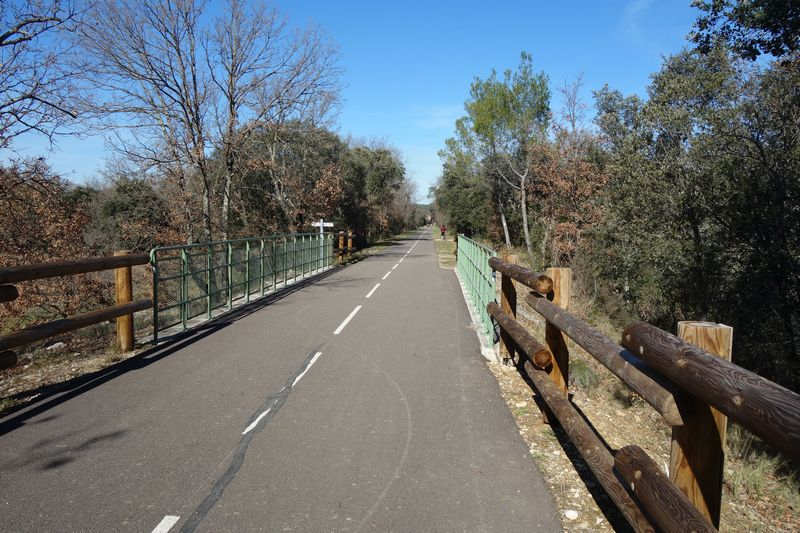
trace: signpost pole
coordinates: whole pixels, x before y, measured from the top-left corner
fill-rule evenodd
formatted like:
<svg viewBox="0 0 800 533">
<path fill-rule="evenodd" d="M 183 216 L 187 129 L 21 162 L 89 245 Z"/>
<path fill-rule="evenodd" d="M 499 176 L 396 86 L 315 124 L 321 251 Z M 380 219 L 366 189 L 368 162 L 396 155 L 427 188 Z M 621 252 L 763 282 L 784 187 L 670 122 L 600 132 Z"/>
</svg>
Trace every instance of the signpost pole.
<svg viewBox="0 0 800 533">
<path fill-rule="evenodd" d="M 313 227 L 319 227 L 319 235 L 320 257 L 320 269 L 323 265 L 324 267 L 325 249 L 324 228 L 329 227 L 333 227 L 334 224 L 331 222 L 325 222 L 323 218 L 320 218 L 319 221 L 311 223 Z"/>
</svg>

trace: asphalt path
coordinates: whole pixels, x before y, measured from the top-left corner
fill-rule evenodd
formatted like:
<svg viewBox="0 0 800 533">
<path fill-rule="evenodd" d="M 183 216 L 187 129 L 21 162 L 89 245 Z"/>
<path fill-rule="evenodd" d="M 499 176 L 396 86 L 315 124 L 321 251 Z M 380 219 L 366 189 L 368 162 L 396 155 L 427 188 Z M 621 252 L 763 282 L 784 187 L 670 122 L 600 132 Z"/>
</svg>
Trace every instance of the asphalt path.
<svg viewBox="0 0 800 533">
<path fill-rule="evenodd" d="M 144 355 L 76 382 L 0 420 L 0 531 L 133 531 L 137 532 L 316 531 L 477 532 L 560 531 L 556 507 L 485 364 L 454 272 L 439 268 L 429 232 L 421 232 L 408 239 L 397 240 L 374 256 L 318 277 L 286 293 L 248 306 Z"/>
</svg>

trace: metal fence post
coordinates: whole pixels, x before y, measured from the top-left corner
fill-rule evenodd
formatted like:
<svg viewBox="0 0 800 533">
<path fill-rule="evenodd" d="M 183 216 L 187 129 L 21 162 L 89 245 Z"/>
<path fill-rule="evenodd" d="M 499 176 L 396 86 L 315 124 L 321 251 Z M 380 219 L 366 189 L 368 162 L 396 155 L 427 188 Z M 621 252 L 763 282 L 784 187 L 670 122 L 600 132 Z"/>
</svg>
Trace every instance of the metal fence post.
<svg viewBox="0 0 800 533">
<path fill-rule="evenodd" d="M 262 238 L 260 241 L 260 293 L 262 297 L 264 294 L 264 241 Z"/>
<path fill-rule="evenodd" d="M 211 320 L 212 312 L 212 282 L 213 268 L 212 247 L 210 244 L 207 248 L 206 265 L 207 272 L 206 289 L 206 296 L 207 318 Z"/>
<path fill-rule="evenodd" d="M 153 325 L 153 342 L 155 346 L 158 342 L 158 330 L 159 326 L 158 307 L 158 280 L 159 276 L 157 255 L 155 251 L 151 251 L 151 265 L 153 273 L 152 289 L 153 311 L 153 315 L 152 319 Z"/>
<path fill-rule="evenodd" d="M 245 276 L 246 280 L 245 284 L 246 298 L 246 302 L 249 303 L 250 301 L 250 261 L 251 261 L 250 254 L 250 242 L 249 240 L 245 242 L 245 252 L 246 256 L 245 271 Z"/>
<path fill-rule="evenodd" d="M 232 245 L 229 241 L 227 244 L 227 281 L 228 303 L 228 308 L 232 310 L 232 301 L 233 297 L 232 292 L 233 283 L 232 278 L 233 271 L 232 266 Z"/>
<path fill-rule="evenodd" d="M 187 328 L 188 312 L 187 306 L 188 294 L 188 284 L 187 280 L 188 264 L 188 258 L 185 249 L 182 249 L 180 257 L 181 265 L 180 288 L 180 311 L 182 328 L 185 332 Z"/>
</svg>

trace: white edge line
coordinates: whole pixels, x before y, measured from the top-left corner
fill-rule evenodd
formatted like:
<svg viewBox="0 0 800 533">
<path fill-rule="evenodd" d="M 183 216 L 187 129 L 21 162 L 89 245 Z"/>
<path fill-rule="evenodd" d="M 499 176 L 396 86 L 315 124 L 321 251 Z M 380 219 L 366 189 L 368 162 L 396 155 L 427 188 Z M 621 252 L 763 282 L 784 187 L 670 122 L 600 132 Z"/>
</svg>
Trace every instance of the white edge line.
<svg viewBox="0 0 800 533">
<path fill-rule="evenodd" d="M 382 284 L 378 283 L 369 291 L 369 293 L 364 297 L 368 299 L 373 295 L 373 294 L 380 286 Z"/>
<path fill-rule="evenodd" d="M 382 278 L 382 280 L 386 280 L 391 273 L 391 270 L 385 274 Z"/>
<path fill-rule="evenodd" d="M 356 314 L 363 307 L 359 304 L 345 319 L 337 328 L 333 333 L 335 335 L 339 335 Z"/>
<path fill-rule="evenodd" d="M 395 270 L 399 265 L 399 263 L 395 264 L 392 268 L 392 270 Z"/>
<path fill-rule="evenodd" d="M 179 521 L 180 517 L 173 515 L 166 515 L 152 531 L 152 533 L 166 533 Z"/>
<path fill-rule="evenodd" d="M 321 352 L 316 352 L 311 360 L 301 374 L 296 377 L 291 386 L 294 387 L 300 380 L 310 369 L 311 367 L 322 354 Z"/>
<path fill-rule="evenodd" d="M 242 433 L 242 435 L 244 435 L 253 430 L 263 418 L 264 417 L 271 411 L 271 407 L 270 407 L 262 413 L 249 425 L 247 427 Z"/>
</svg>

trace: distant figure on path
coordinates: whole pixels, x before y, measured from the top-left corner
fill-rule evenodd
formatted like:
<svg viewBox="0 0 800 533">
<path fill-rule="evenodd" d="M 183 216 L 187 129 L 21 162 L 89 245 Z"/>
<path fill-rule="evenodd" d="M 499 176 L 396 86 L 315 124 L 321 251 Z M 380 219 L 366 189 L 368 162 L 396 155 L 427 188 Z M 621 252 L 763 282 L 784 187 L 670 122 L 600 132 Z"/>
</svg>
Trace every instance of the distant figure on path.
<svg viewBox="0 0 800 533">
<path fill-rule="evenodd" d="M 446 231 L 446 225 L 441 225 L 440 228 L 441 234 L 441 238 L 444 239 L 445 239 Z"/>
</svg>

